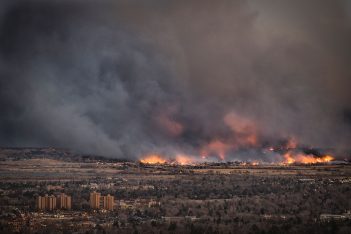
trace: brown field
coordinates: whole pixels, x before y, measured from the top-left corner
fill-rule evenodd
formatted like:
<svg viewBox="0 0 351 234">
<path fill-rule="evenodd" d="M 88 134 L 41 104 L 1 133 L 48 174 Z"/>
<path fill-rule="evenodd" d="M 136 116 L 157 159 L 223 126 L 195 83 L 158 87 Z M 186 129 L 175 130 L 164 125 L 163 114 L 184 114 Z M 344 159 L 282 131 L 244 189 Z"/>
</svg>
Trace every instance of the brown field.
<svg viewBox="0 0 351 234">
<path fill-rule="evenodd" d="M 208 166 L 208 168 L 199 168 L 187 166 L 175 166 L 163 165 L 143 167 L 136 164 L 128 164 L 127 166 L 122 163 L 89 163 L 67 162 L 50 159 L 26 159 L 28 160 L 6 161 L 0 161 L 0 181 L 5 182 L 23 180 L 76 180 L 100 177 L 114 177 L 122 175 L 131 179 L 143 178 L 144 179 L 157 179 L 162 180 L 173 179 L 185 174 L 218 174 L 229 175 L 242 174 L 262 176 L 292 176 L 315 177 L 329 177 L 340 178 L 351 177 L 351 165 L 312 165 L 290 166 L 273 165 L 255 166 Z"/>
</svg>

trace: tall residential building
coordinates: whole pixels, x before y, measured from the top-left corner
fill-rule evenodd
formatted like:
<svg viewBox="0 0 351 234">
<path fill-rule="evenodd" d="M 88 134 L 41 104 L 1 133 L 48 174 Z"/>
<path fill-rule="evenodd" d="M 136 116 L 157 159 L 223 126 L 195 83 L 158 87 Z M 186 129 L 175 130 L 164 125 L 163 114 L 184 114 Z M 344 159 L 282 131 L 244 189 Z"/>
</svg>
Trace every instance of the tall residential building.
<svg viewBox="0 0 351 234">
<path fill-rule="evenodd" d="M 36 202 L 38 210 L 46 210 L 51 211 L 57 209 L 71 209 L 71 197 L 66 195 L 63 193 L 60 194 L 60 195 L 56 197 L 53 195 L 38 196 Z"/>
<path fill-rule="evenodd" d="M 37 201 L 37 206 L 39 210 L 47 210 L 51 211 L 55 209 L 56 209 L 57 201 L 55 196 L 52 195 L 48 196 L 47 193 L 44 197 L 40 196 L 38 196 Z"/>
<path fill-rule="evenodd" d="M 107 210 L 113 210 L 114 206 L 114 196 L 111 196 L 109 193 L 107 196 L 103 196 L 103 208 Z"/>
<path fill-rule="evenodd" d="M 62 193 L 57 197 L 57 205 L 58 209 L 67 209 L 67 210 L 71 209 L 71 196 L 67 196 L 66 194 Z"/>
<path fill-rule="evenodd" d="M 66 205 L 65 209 L 66 209 L 70 210 L 72 207 L 72 201 L 71 196 L 67 196 L 66 199 Z"/>
<path fill-rule="evenodd" d="M 90 207 L 93 209 L 99 209 L 100 207 L 100 203 L 101 195 L 100 193 L 96 193 L 95 191 L 92 193 L 90 193 Z"/>
<path fill-rule="evenodd" d="M 46 206 L 45 197 L 39 196 L 38 195 L 36 203 L 37 205 L 38 210 L 45 210 L 46 208 Z"/>
<path fill-rule="evenodd" d="M 114 196 L 112 196 L 109 194 L 106 196 L 101 196 L 101 194 L 94 191 L 94 192 L 90 194 L 90 207 L 93 209 L 100 209 L 100 208 L 108 210 L 113 210 L 114 208 Z"/>
<path fill-rule="evenodd" d="M 52 210 L 56 209 L 57 204 L 57 200 L 55 196 L 53 195 L 49 196 L 48 196 L 46 203 L 47 207 L 48 210 Z"/>
</svg>

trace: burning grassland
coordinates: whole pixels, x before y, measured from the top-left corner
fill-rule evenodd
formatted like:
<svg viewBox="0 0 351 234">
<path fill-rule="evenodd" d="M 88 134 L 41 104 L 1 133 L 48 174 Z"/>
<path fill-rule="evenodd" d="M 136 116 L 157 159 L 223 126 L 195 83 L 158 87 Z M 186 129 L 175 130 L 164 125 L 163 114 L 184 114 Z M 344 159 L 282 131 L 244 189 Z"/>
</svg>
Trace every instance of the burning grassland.
<svg viewBox="0 0 351 234">
<path fill-rule="evenodd" d="M 205 163 L 213 163 L 220 162 L 218 163 L 233 162 L 237 162 L 241 165 L 245 165 L 254 166 L 271 164 L 272 165 L 281 165 L 304 164 L 324 164 L 329 163 L 336 159 L 330 155 L 319 155 L 307 154 L 299 150 L 295 149 L 284 152 L 276 152 L 272 153 L 273 161 L 264 161 L 260 159 L 238 160 L 222 160 L 222 158 L 197 156 L 191 156 L 183 154 L 178 154 L 173 157 L 171 156 L 152 154 L 144 156 L 139 161 L 144 164 L 166 164 L 189 165 L 195 165 Z M 260 154 L 255 157 L 259 158 Z M 260 153 L 264 154 L 264 150 Z"/>
<path fill-rule="evenodd" d="M 336 159 L 330 152 L 326 153 L 299 143 L 296 137 L 284 136 L 280 136 L 281 140 L 270 143 L 267 137 L 263 134 L 258 124 L 252 120 L 239 115 L 231 111 L 222 118 L 223 125 L 228 131 L 226 135 L 215 134 L 206 140 L 200 140 L 196 142 L 196 146 L 191 147 L 190 153 L 180 147 L 171 150 L 170 153 L 165 153 L 165 150 L 161 150 L 162 153 L 151 153 L 140 156 L 140 163 L 151 164 L 169 164 L 188 165 L 197 164 L 205 162 L 222 162 L 239 161 L 245 165 L 274 164 L 307 164 L 328 163 Z M 182 132 L 187 130 L 186 125 L 174 122 L 171 125 L 171 120 L 166 120 L 162 117 L 161 125 L 167 126 L 168 131 L 173 133 L 177 132 L 177 134 L 171 134 L 175 141 L 181 138 Z M 181 126 L 182 131 L 170 131 L 181 128 L 178 126 Z"/>
<path fill-rule="evenodd" d="M 140 162 L 147 164 L 162 164 L 167 162 L 167 160 L 161 156 L 156 154 L 151 154 L 146 156 L 141 159 L 140 158 Z"/>
<path fill-rule="evenodd" d="M 143 156 L 140 160 L 140 162 L 144 164 L 151 164 L 149 165 L 158 164 L 168 164 L 187 165 L 192 165 L 200 162 L 201 161 L 195 158 L 195 157 L 182 154 L 175 155 L 174 157 L 169 157 L 164 155 L 156 154 L 151 154 Z"/>
<path fill-rule="evenodd" d="M 193 138 L 191 142 L 186 141 L 184 145 L 180 144 L 176 147 L 169 151 L 162 149 L 154 151 L 163 153 L 147 154 L 140 157 L 142 163 L 154 164 L 165 163 L 170 163 L 182 165 L 196 164 L 204 162 L 219 162 L 240 161 L 246 164 L 252 165 L 267 164 L 304 164 L 327 163 L 336 159 L 330 152 L 326 153 L 322 153 L 316 150 L 304 143 L 300 143 L 297 137 L 282 133 L 273 137 L 267 135 L 263 129 L 260 121 L 238 113 L 233 111 L 224 114 L 220 120 L 222 128 L 213 130 L 212 126 L 208 126 L 209 134 L 194 134 L 192 130 L 181 118 L 169 117 L 177 113 L 177 109 L 173 109 L 165 114 L 161 114 L 159 118 L 155 118 L 158 122 L 175 142 L 183 142 L 184 138 L 189 136 L 195 136 L 195 141 Z M 311 149 L 307 153 L 305 149 Z M 181 147 L 185 146 L 186 150 Z"/>
<path fill-rule="evenodd" d="M 327 163 L 335 159 L 333 157 L 329 155 L 318 156 L 300 153 L 295 154 L 289 151 L 283 155 L 284 157 L 284 164 L 292 164 L 296 163 L 301 164 L 310 164 L 323 163 Z"/>
</svg>

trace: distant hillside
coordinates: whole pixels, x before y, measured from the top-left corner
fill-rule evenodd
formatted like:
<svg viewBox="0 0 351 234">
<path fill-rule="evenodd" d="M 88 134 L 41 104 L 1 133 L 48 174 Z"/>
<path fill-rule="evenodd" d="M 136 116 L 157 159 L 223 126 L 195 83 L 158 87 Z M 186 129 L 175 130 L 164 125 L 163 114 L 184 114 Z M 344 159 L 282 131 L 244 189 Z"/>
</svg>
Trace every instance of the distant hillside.
<svg viewBox="0 0 351 234">
<path fill-rule="evenodd" d="M 2 147 L 0 150 L 0 160 L 11 160 L 34 159 L 44 159 L 42 158 L 48 159 L 59 160 L 69 162 L 96 162 L 100 161 L 107 162 L 120 162 L 131 161 L 126 159 L 113 159 L 98 155 L 94 155 L 82 154 L 66 149 L 49 147 L 45 148 L 25 147 Z"/>
</svg>

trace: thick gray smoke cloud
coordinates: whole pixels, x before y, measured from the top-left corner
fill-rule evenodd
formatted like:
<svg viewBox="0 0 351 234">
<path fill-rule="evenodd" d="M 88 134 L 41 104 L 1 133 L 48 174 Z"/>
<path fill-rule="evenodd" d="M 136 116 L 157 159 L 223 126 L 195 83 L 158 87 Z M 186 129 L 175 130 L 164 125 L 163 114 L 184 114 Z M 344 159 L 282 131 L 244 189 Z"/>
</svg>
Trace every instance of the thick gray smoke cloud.
<svg viewBox="0 0 351 234">
<path fill-rule="evenodd" d="M 351 126 L 351 20 L 349 6 L 346 1 L 256 1 L 180 1 L 79 1 L 34 0 L 30 1 L 1 1 L 0 9 L 0 145 L 5 146 L 56 146 L 109 156 L 137 158 L 142 154 L 152 152 L 181 152 L 197 154 L 203 146 L 217 139 L 224 141 L 238 141 L 245 130 L 259 135 L 258 145 L 273 144 L 284 138 L 293 137 L 303 144 L 321 147 L 350 148 Z M 245 128 L 253 122 L 255 130 Z"/>
</svg>

